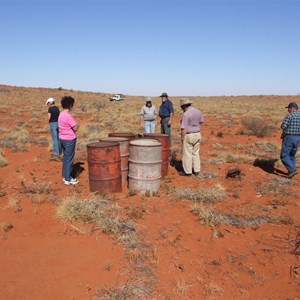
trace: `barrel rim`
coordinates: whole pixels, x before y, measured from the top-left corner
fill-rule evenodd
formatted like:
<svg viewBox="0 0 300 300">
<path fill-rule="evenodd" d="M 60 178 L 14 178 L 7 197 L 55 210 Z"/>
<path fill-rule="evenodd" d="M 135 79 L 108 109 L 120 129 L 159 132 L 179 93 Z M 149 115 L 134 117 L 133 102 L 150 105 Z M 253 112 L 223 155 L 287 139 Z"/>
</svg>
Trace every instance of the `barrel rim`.
<svg viewBox="0 0 300 300">
<path fill-rule="evenodd" d="M 157 133 L 144 133 L 143 136 L 146 137 L 144 136 L 153 137 L 171 137 L 167 134 Z"/>
<path fill-rule="evenodd" d="M 161 142 L 157 141 L 159 140 L 153 139 L 138 139 L 130 141 L 130 145 L 136 146 L 140 146 L 155 147 L 160 147 L 162 146 Z"/>
<path fill-rule="evenodd" d="M 87 145 L 88 148 L 98 148 L 111 147 L 118 146 L 119 148 L 119 143 L 117 142 L 111 142 L 101 141 L 97 141 L 99 142 L 95 142 L 88 144 Z"/>
<path fill-rule="evenodd" d="M 100 138 L 99 141 L 106 141 L 111 142 L 109 141 L 116 142 L 124 142 L 128 141 L 129 143 L 129 138 L 123 137 L 118 137 L 112 136 L 110 137 Z"/>
</svg>

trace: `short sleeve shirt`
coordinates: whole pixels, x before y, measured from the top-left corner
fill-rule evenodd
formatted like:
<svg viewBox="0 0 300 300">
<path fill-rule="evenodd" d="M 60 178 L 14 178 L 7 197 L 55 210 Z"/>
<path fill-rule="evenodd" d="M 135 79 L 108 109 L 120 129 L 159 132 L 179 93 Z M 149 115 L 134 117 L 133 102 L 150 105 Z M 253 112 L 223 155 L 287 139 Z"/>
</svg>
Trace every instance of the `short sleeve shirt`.
<svg viewBox="0 0 300 300">
<path fill-rule="evenodd" d="M 167 100 L 163 101 L 160 107 L 159 111 L 159 115 L 161 118 L 170 117 L 171 113 L 174 113 L 173 105 L 171 101 L 169 99 L 165 99 Z"/>
<path fill-rule="evenodd" d="M 48 113 L 50 113 L 50 117 L 49 122 L 58 122 L 58 118 L 60 113 L 59 108 L 56 106 L 50 106 L 48 109 Z"/>
<path fill-rule="evenodd" d="M 187 110 L 183 113 L 181 124 L 181 129 L 184 129 L 186 133 L 200 132 L 200 124 L 205 122 L 201 111 L 191 106 L 189 106 Z"/>
<path fill-rule="evenodd" d="M 77 125 L 77 124 L 72 115 L 68 112 L 62 111 L 59 115 L 58 122 L 59 134 L 59 138 L 63 140 L 72 140 L 76 138 L 76 134 L 73 129 L 74 126 Z"/>
<path fill-rule="evenodd" d="M 155 120 L 155 116 L 157 115 L 156 107 L 153 105 L 150 107 L 146 106 L 148 105 L 143 105 L 142 110 L 141 108 L 141 112 L 140 114 L 144 116 L 144 120 L 147 121 L 151 121 Z"/>
</svg>

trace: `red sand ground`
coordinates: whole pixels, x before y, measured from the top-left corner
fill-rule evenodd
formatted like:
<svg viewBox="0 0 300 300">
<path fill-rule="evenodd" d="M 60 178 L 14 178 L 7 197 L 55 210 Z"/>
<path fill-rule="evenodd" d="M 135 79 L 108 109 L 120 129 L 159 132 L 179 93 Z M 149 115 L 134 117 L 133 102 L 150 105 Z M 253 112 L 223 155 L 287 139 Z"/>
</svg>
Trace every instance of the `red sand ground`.
<svg viewBox="0 0 300 300">
<path fill-rule="evenodd" d="M 296 197 L 285 206 L 274 208 L 268 204 L 273 195 L 257 195 L 256 187 L 258 183 L 265 182 L 276 176 L 249 164 L 242 164 L 242 170 L 245 175 L 240 179 L 225 179 L 225 173 L 230 164 L 210 165 L 204 163 L 212 149 L 210 144 L 204 143 L 201 149 L 203 164 L 203 172 L 211 171 L 218 174 L 217 180 L 180 177 L 174 167 L 170 167 L 167 179 L 162 180 L 159 196 L 147 197 L 139 195 L 129 195 L 127 188 L 121 193 L 115 193 L 116 202 L 127 211 L 135 207 L 142 213 L 142 217 L 136 221 L 139 235 L 144 242 L 151 246 L 152 259 L 149 263 L 157 279 L 155 289 L 148 299 L 300 299 L 300 265 L 299 256 L 292 254 L 299 229 L 300 199 Z M 84 162 L 84 170 L 79 177 L 80 182 L 76 187 L 63 185 L 61 177 L 61 162 L 49 161 L 50 154 L 47 147 L 30 146 L 29 151 L 15 153 L 5 149 L 8 166 L 0 168 L 0 177 L 1 191 L 7 193 L 1 197 L 0 222 L 1 227 L 0 236 L 0 299 L 6 300 L 11 299 L 96 299 L 95 295 L 98 289 L 120 286 L 130 279 L 130 269 L 135 256 L 134 251 L 128 252 L 123 244 L 119 244 L 112 238 L 99 231 L 93 233 L 88 225 L 72 224 L 55 218 L 56 203 L 75 194 L 83 199 L 90 197 L 87 162 L 77 158 L 76 162 L 80 161 Z M 228 212 L 251 213 L 260 213 L 265 209 L 271 214 L 289 213 L 293 218 L 293 224 L 276 224 L 264 223 L 258 226 L 243 228 L 225 225 L 214 227 L 200 224 L 196 216 L 191 213 L 192 202 L 188 200 L 177 200 L 173 192 L 168 193 L 167 186 L 198 189 L 216 185 L 221 184 L 228 193 L 226 200 L 216 205 L 218 209 Z M 47 195 L 37 195 L 33 193 L 22 193 L 22 181 L 25 185 L 36 181 L 49 182 L 52 191 Z M 226 138 L 219 140 L 232 145 L 236 143 L 236 136 L 227 134 Z M 293 179 L 292 191 L 299 193 L 300 175 Z M 256 137 L 240 136 L 238 143 L 248 143 Z M 209 136 L 211 128 L 207 125 L 204 129 L 204 136 Z M 207 122 L 214 123 L 208 117 Z"/>
</svg>

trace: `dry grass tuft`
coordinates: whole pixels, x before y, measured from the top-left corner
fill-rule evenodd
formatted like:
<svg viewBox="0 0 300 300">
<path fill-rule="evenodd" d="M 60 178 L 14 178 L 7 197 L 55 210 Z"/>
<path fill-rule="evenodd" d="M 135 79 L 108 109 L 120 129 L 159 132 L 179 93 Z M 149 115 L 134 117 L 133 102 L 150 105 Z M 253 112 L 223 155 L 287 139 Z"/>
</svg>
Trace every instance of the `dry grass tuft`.
<svg viewBox="0 0 300 300">
<path fill-rule="evenodd" d="M 36 180 L 35 177 L 32 182 L 26 183 L 23 181 L 22 180 L 19 189 L 20 193 L 29 194 L 49 194 L 51 193 L 50 184 L 46 182 L 40 180 Z"/>
<path fill-rule="evenodd" d="M 131 206 L 127 208 L 129 209 L 128 210 L 126 214 L 130 219 L 135 221 L 138 220 L 142 219 L 143 217 L 144 212 L 145 214 L 145 208 L 142 206 Z"/>
<path fill-rule="evenodd" d="M 219 212 L 215 210 L 205 208 L 201 205 L 195 204 L 192 209 L 192 213 L 198 216 L 199 220 L 202 224 L 220 226 L 221 224 L 225 224 L 233 226 L 242 227 L 246 227 L 257 226 L 263 223 L 276 223 L 280 222 L 283 223 L 283 218 L 277 217 L 276 218 L 267 216 L 252 215 L 248 216 L 233 214 L 226 214 Z"/>
<path fill-rule="evenodd" d="M 0 153 L 0 167 L 3 167 L 8 165 L 8 163 L 3 152 L 1 150 Z"/>
<path fill-rule="evenodd" d="M 273 199 L 268 202 L 268 204 L 273 206 L 273 208 L 275 208 L 279 206 L 285 206 L 289 204 L 291 200 L 291 199 L 288 195 L 282 194 L 276 194 Z"/>
<path fill-rule="evenodd" d="M 226 194 L 226 193 L 224 189 L 221 185 L 216 185 L 216 186 L 208 188 L 209 189 L 188 189 L 190 188 L 182 189 L 176 189 L 175 191 L 177 200 L 178 199 L 185 199 L 203 203 L 214 203 L 225 200 Z"/>
<path fill-rule="evenodd" d="M 220 297 L 220 294 L 224 292 L 224 289 L 221 287 L 215 284 L 211 284 L 213 283 L 206 285 L 205 287 L 205 291 L 204 293 L 206 297 L 217 297 L 219 295 Z"/>
<path fill-rule="evenodd" d="M 255 160 L 255 157 L 247 155 L 236 154 L 230 153 L 222 153 L 220 156 L 221 160 L 223 157 L 223 160 L 227 163 L 240 163 L 249 164 L 253 164 Z"/>
<path fill-rule="evenodd" d="M 173 282 L 173 290 L 176 295 L 178 295 L 182 296 L 188 293 L 189 286 L 184 278 L 180 278 Z"/>
<path fill-rule="evenodd" d="M 146 295 L 148 295 L 148 294 L 147 290 L 143 289 L 140 285 L 136 284 L 127 283 L 121 286 L 117 286 L 109 289 L 103 289 L 97 292 L 96 296 L 104 300 L 117 300 L 115 299 L 124 300 L 135 300 L 146 299 Z"/>
<path fill-rule="evenodd" d="M 290 214 L 287 212 L 285 213 L 284 213 L 280 215 L 276 216 L 272 218 L 272 223 L 278 223 L 287 225 L 291 225 L 294 224 L 294 217 Z"/>
<path fill-rule="evenodd" d="M 289 180 L 290 179 L 277 177 L 267 182 L 260 183 L 256 188 L 259 193 L 263 195 L 266 194 L 278 194 L 288 196 L 286 195 L 291 195 L 291 193 L 287 187 L 291 186 L 292 184 L 293 183 Z"/>
<path fill-rule="evenodd" d="M 92 224 L 95 226 L 95 229 L 99 228 L 105 233 L 113 236 L 120 242 L 127 244 L 131 244 L 137 239 L 135 234 L 136 230 L 134 224 L 126 220 L 121 219 L 118 212 L 119 208 L 117 205 L 113 204 L 109 201 L 101 199 L 92 199 L 78 200 L 70 198 L 63 201 L 58 207 L 56 211 L 56 216 L 67 221 L 72 222 L 80 222 Z"/>
</svg>

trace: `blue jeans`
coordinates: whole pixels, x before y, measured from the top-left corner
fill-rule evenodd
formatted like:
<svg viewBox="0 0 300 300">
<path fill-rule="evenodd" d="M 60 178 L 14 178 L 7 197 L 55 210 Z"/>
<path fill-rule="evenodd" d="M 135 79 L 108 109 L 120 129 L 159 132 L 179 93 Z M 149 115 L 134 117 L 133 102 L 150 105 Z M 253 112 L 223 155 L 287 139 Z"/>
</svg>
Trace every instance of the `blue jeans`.
<svg viewBox="0 0 300 300">
<path fill-rule="evenodd" d="M 71 173 L 73 168 L 73 164 L 75 155 L 76 138 L 72 140 L 64 140 L 60 139 L 60 141 L 64 154 L 63 158 L 62 175 L 65 180 L 70 181 L 71 179 Z"/>
<path fill-rule="evenodd" d="M 144 123 L 145 134 L 146 133 L 155 133 L 155 122 L 154 120 L 152 121 L 145 120 Z"/>
<path fill-rule="evenodd" d="M 58 134 L 58 122 L 50 122 L 50 131 L 52 136 L 53 146 L 53 155 L 55 156 L 59 156 L 61 153 L 61 147 Z"/>
<path fill-rule="evenodd" d="M 161 133 L 164 134 L 168 134 L 171 138 L 171 126 L 168 125 L 168 122 L 170 118 L 168 117 L 164 118 L 162 118 L 161 121 Z"/>
<path fill-rule="evenodd" d="M 296 169 L 296 156 L 297 152 L 300 142 L 300 135 L 285 135 L 282 142 L 282 147 L 280 157 L 282 162 L 288 171 L 289 173 L 295 171 Z"/>
</svg>

